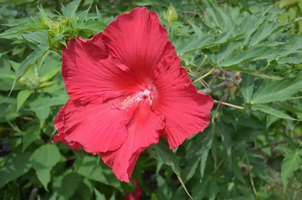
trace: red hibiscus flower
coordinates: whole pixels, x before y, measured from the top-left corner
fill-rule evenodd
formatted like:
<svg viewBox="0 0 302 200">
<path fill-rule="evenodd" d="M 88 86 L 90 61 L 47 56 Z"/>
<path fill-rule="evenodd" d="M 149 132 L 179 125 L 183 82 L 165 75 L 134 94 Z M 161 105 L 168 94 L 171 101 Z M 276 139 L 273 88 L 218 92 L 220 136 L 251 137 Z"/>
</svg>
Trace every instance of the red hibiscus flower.
<svg viewBox="0 0 302 200">
<path fill-rule="evenodd" d="M 140 200 L 140 197 L 143 191 L 142 189 L 138 188 L 138 180 L 136 180 L 138 179 L 134 180 L 134 193 L 132 193 L 124 195 L 124 196 L 123 200 Z"/>
<path fill-rule="evenodd" d="M 186 138 L 203 130 L 210 123 L 210 111 L 214 103 L 210 96 L 199 93 L 190 81 L 187 71 L 180 65 L 180 61 L 171 42 L 168 41 L 167 30 L 160 24 L 157 14 L 149 11 L 145 8 L 135 8 L 128 14 L 121 15 L 105 29 L 103 33 L 99 33 L 89 40 L 79 38 L 69 41 L 62 54 L 62 74 L 70 100 L 66 104 L 59 112 L 54 122 L 58 132 L 53 141 L 61 141 L 76 149 L 83 147 L 85 151 L 101 155 L 103 161 L 112 168 L 114 173 L 119 180 L 129 182 L 136 162 L 141 152 L 151 145 L 158 142 L 160 135 L 168 140 L 171 149 L 180 145 Z"/>
</svg>

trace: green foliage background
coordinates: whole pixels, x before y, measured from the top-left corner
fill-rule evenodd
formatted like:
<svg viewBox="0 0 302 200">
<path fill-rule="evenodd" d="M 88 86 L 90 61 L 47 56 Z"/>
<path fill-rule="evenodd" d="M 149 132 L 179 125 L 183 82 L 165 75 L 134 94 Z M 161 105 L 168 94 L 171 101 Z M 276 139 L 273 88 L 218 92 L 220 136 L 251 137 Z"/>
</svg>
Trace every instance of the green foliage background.
<svg viewBox="0 0 302 200">
<path fill-rule="evenodd" d="M 302 136 L 302 104 L 301 100 L 302 88 L 302 0 L 265 1 L 249 0 L 170 0 L 117 0 L 101 1 L 85 0 L 72 2 L 65 0 L 50 1 L 40 0 L 0 0 L 0 199 L 84 199 L 110 200 L 122 199 L 124 194 L 133 192 L 133 182 L 129 184 L 118 181 L 107 166 L 101 160 L 99 156 L 94 156 L 83 151 L 76 151 L 61 143 L 50 143 L 56 131 L 52 123 L 60 108 L 68 100 L 61 74 L 61 50 L 70 39 L 77 37 L 88 38 L 101 31 L 118 15 L 127 12 L 138 6 L 146 6 L 151 10 L 157 12 L 162 23 L 168 31 L 169 36 L 182 60 L 181 64 L 187 69 L 192 81 L 201 92 L 209 93 L 217 101 L 211 113 L 212 122 L 204 132 L 190 138 L 174 151 L 170 151 L 165 140 L 151 147 L 140 156 L 133 174 L 133 179 L 139 179 L 139 187 L 144 190 L 141 199 L 160 200 L 178 200 L 189 199 L 183 185 L 194 199 L 225 200 L 274 200 L 278 199 L 295 200 L 302 200 L 302 144 L 300 140 Z"/>
</svg>

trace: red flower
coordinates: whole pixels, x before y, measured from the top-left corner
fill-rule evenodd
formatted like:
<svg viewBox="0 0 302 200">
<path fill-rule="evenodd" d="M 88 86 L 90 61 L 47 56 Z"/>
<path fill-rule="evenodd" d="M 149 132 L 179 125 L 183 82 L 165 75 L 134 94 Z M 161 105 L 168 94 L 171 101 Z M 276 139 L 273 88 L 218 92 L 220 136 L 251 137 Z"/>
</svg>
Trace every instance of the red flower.
<svg viewBox="0 0 302 200">
<path fill-rule="evenodd" d="M 127 200 L 140 200 L 140 197 L 143 191 L 142 189 L 138 188 L 138 180 L 136 180 L 138 179 L 134 180 L 134 193 L 132 193 L 124 195 L 124 198 L 122 199 Z"/>
<path fill-rule="evenodd" d="M 63 49 L 63 55 L 62 74 L 70 99 L 58 114 L 54 123 L 59 133 L 54 136 L 54 141 L 60 141 L 67 144 L 75 149 L 80 149 L 83 145 L 84 151 L 96 154 L 100 154 L 104 162 L 113 169 L 113 173 L 122 181 L 129 182 L 136 162 L 141 152 L 151 145 L 157 143 L 160 135 L 167 139 L 171 149 L 180 145 L 186 138 L 203 130 L 210 122 L 210 111 L 214 103 L 210 96 L 199 93 L 190 81 L 187 71 L 180 64 L 180 59 L 176 54 L 175 49 L 168 40 L 167 32 L 159 22 L 157 14 L 149 11 L 145 8 L 135 8 L 128 14 L 121 15 L 105 29 L 103 33 L 99 33 L 89 40 L 79 38 L 69 41 L 67 47 Z"/>
</svg>

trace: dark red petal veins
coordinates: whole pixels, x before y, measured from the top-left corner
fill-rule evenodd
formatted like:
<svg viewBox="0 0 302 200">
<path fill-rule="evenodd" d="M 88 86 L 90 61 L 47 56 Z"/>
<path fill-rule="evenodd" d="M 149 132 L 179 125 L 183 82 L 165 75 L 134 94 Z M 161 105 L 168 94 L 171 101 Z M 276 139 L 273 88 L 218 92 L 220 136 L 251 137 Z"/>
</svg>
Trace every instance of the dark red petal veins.
<svg viewBox="0 0 302 200">
<path fill-rule="evenodd" d="M 204 130 L 204 128 L 210 123 L 210 112 L 213 105 L 213 100 L 210 95 L 205 95 L 196 91 L 196 87 L 190 81 L 187 71 L 180 64 L 180 58 L 176 56 L 167 56 L 157 67 L 157 76 L 154 82 L 157 89 L 157 94 L 153 101 L 152 107 L 156 112 L 163 113 L 166 118 L 166 128 L 163 136 L 168 140 L 171 149 L 173 149 L 181 144 L 184 140 L 192 135 Z"/>
<path fill-rule="evenodd" d="M 176 55 L 175 50 L 171 42 L 168 41 L 168 37 L 166 29 L 159 22 L 158 16 L 155 12 L 151 12 L 145 7 L 133 9 L 129 14 L 123 14 L 117 17 L 117 20 L 109 24 L 107 28 L 103 31 L 102 37 L 106 46 L 107 46 L 111 55 L 116 58 L 122 63 L 121 67 L 126 66 L 133 69 L 134 73 L 144 71 L 142 75 L 146 76 L 146 74 L 153 75 L 153 71 L 161 59 L 165 56 L 171 54 Z"/>
<path fill-rule="evenodd" d="M 142 102 L 141 102 L 131 121 L 127 126 L 128 132 L 128 136 L 125 143 L 121 147 L 115 151 L 103 153 L 100 154 L 103 160 L 107 165 L 113 169 L 113 172 L 120 181 L 130 182 L 131 176 L 134 169 L 135 164 L 140 154 L 149 146 L 158 142 L 159 138 L 159 134 L 158 131 L 163 129 L 165 125 L 163 115 L 157 115 L 150 110 L 150 103 L 148 99 L 146 99 Z"/>
</svg>

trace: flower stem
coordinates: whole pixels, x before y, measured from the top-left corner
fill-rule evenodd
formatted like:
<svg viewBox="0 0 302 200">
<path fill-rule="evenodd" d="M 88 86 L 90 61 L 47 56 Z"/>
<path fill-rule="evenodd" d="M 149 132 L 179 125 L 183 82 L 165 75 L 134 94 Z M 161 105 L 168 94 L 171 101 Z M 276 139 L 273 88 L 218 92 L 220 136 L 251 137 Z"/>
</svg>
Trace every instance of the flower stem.
<svg viewBox="0 0 302 200">
<path fill-rule="evenodd" d="M 207 58 L 208 56 L 206 53 L 205 56 L 202 62 L 198 67 L 196 71 L 197 72 L 198 72 Z"/>
<path fill-rule="evenodd" d="M 217 103 L 228 106 L 243 110 L 245 108 L 240 106 L 235 105 L 220 101 L 214 100 L 215 103 Z"/>
<path fill-rule="evenodd" d="M 201 80 L 212 73 L 215 69 L 213 68 L 212 67 L 211 71 L 210 71 L 199 78 L 194 81 L 193 83 L 195 83 Z"/>
</svg>

